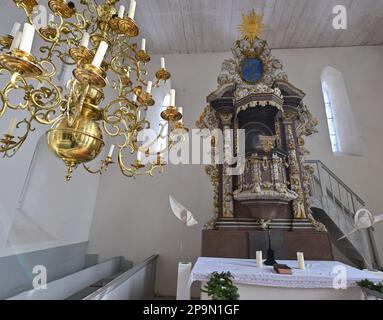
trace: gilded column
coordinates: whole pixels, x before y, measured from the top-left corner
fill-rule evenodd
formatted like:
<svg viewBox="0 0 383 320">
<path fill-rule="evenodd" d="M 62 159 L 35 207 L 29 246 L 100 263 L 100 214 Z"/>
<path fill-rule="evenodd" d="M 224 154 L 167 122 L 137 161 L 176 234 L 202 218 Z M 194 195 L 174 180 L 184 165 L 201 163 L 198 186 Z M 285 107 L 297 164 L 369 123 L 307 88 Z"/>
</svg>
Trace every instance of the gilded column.
<svg viewBox="0 0 383 320">
<path fill-rule="evenodd" d="M 232 175 L 229 174 L 228 171 L 233 155 L 234 144 L 233 143 L 231 128 L 232 118 L 232 112 L 223 112 L 219 114 L 222 124 L 223 129 L 224 145 L 224 156 L 222 178 L 223 176 L 223 218 L 233 218 L 234 216 L 233 209 L 234 211 L 233 200 L 233 182 Z"/>
</svg>

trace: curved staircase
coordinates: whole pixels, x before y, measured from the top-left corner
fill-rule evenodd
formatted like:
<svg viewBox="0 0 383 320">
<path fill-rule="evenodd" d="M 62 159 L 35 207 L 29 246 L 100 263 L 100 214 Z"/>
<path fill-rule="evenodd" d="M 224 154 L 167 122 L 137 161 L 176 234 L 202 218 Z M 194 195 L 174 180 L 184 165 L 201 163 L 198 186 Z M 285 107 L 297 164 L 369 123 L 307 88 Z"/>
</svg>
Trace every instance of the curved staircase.
<svg viewBox="0 0 383 320">
<path fill-rule="evenodd" d="M 314 171 L 310 184 L 312 211 L 314 218 L 325 225 L 331 238 L 333 246 L 350 262 L 360 269 L 364 268 L 381 270 L 381 265 L 372 232 L 373 228 L 358 231 L 341 240 L 337 240 L 353 230 L 355 213 L 361 208 L 365 207 L 365 202 L 334 173 L 319 160 L 307 160 L 306 163 L 313 167 Z"/>
</svg>

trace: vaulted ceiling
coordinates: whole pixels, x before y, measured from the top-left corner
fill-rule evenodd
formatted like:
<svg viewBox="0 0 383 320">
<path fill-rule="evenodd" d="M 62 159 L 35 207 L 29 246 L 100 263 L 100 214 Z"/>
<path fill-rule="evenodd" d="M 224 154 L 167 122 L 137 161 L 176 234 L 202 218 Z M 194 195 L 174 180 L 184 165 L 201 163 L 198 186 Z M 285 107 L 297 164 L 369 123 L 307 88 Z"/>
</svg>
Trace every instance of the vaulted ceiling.
<svg viewBox="0 0 383 320">
<path fill-rule="evenodd" d="M 152 53 L 181 53 L 214 52 L 228 51 L 234 41 L 240 37 L 237 27 L 242 22 L 242 15 L 247 13 L 254 8 L 260 14 L 264 14 L 264 22 L 266 26 L 263 36 L 272 48 L 292 48 L 379 45 L 383 44 L 383 0 L 137 0 L 137 7 L 136 20 L 141 28 L 141 36 L 148 38 L 148 49 Z M 335 30 L 331 24 L 335 15 L 332 12 L 335 5 L 344 5 L 347 9 L 348 26 L 346 30 Z M 15 12 L 13 1 L 0 1 L 0 15 L 2 19 L 2 30 L 4 27 L 4 15 L 9 17 L 10 12 Z M 128 6 L 130 0 L 121 0 L 120 3 Z M 104 0 L 96 0 L 99 4 Z M 38 1 L 42 4 L 47 1 Z"/>
</svg>

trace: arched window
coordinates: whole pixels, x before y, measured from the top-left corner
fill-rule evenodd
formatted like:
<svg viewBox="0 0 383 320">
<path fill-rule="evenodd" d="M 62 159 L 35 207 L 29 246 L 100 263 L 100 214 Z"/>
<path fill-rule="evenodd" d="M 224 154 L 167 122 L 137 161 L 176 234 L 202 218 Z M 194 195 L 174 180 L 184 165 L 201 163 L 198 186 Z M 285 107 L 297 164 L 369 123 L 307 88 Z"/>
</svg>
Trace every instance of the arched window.
<svg viewBox="0 0 383 320">
<path fill-rule="evenodd" d="M 338 137 L 336 129 L 336 125 L 334 117 L 333 107 L 331 101 L 328 91 L 327 83 L 323 81 L 322 86 L 323 94 L 327 121 L 329 132 L 331 143 L 332 151 L 335 152 L 340 152 L 339 145 Z"/>
<path fill-rule="evenodd" d="M 325 109 L 332 151 L 335 153 L 351 155 L 362 155 L 360 140 L 356 124 L 346 88 L 345 82 L 342 73 L 338 70 L 332 67 L 326 67 L 322 72 L 321 78 Z"/>
</svg>

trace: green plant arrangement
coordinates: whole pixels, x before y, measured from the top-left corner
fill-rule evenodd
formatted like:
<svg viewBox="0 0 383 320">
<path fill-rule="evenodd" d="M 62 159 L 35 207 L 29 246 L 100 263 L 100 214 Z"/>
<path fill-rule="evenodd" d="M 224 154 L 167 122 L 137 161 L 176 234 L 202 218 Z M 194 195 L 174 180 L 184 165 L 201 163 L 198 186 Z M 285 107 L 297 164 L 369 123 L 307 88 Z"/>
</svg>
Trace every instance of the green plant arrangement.
<svg viewBox="0 0 383 320">
<path fill-rule="evenodd" d="M 376 291 L 380 293 L 383 293 L 383 283 L 379 283 L 375 284 L 375 283 L 369 280 L 365 279 L 358 282 L 357 283 L 360 287 L 367 288 L 371 290 Z"/>
<path fill-rule="evenodd" d="M 211 275 L 210 279 L 207 283 L 200 291 L 207 293 L 209 297 L 213 300 L 238 300 L 239 298 L 238 289 L 233 283 L 231 279 L 233 278 L 231 272 L 225 272 L 219 273 L 214 271 Z"/>
</svg>

